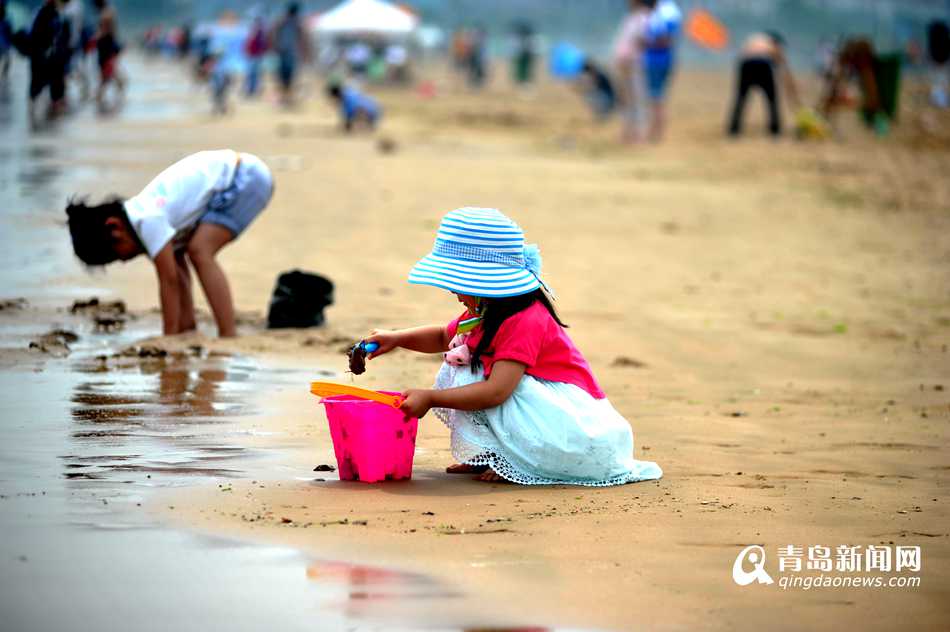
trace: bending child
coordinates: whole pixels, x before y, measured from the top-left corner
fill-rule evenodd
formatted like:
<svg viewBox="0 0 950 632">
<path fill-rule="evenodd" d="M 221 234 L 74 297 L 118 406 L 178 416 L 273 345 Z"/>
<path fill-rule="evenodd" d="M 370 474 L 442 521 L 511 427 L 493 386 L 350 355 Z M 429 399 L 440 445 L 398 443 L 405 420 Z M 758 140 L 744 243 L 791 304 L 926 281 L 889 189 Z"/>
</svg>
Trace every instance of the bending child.
<svg viewBox="0 0 950 632">
<path fill-rule="evenodd" d="M 378 103 L 372 98 L 360 92 L 355 88 L 334 82 L 327 87 L 327 96 L 339 105 L 341 120 L 344 130 L 348 133 L 361 126 L 371 130 L 375 128 L 381 115 Z"/>
<path fill-rule="evenodd" d="M 495 209 L 464 208 L 449 212 L 442 220 L 433 251 L 414 266 L 408 281 L 449 290 L 467 308 L 446 326 L 427 326 L 396 331 L 375 331 L 365 341 L 380 344 L 370 360 L 399 347 L 425 353 L 445 353 L 434 389 L 408 389 L 402 408 L 408 416 L 422 417 L 431 409 L 452 430 L 452 453 L 459 463 L 448 468 L 449 473 L 480 473 L 480 480 L 493 481 L 502 479 L 523 484 L 567 484 L 602 486 L 661 478 L 662 472 L 656 463 L 633 460 L 633 436 L 629 423 L 613 408 L 592 374 L 589 365 L 564 331 L 564 326 L 542 288 L 540 258 L 536 245 L 525 246 L 521 227 Z"/>
<path fill-rule="evenodd" d="M 152 261 L 157 271 L 164 335 L 172 335 L 194 330 L 196 326 L 189 262 L 196 272 L 214 316 L 221 337 L 236 335 L 234 308 L 227 278 L 215 257 L 221 248 L 236 239 L 268 204 L 273 192 L 273 179 L 268 167 L 255 155 L 230 150 L 196 152 L 165 169 L 136 196 L 127 200 L 115 199 L 90 207 L 82 201 L 71 201 L 66 210 L 74 250 L 77 257 L 89 266 L 102 266 L 117 260 L 129 260 L 145 252 Z"/>
</svg>

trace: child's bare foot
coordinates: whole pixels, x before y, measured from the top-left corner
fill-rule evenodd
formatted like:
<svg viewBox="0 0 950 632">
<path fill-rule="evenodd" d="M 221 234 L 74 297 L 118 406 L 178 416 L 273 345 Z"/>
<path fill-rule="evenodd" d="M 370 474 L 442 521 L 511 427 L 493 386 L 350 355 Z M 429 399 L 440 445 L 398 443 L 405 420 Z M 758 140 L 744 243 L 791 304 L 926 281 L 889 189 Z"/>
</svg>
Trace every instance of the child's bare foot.
<svg viewBox="0 0 950 632">
<path fill-rule="evenodd" d="M 506 480 L 499 475 L 493 470 L 491 468 L 487 468 L 486 470 L 479 475 L 474 478 L 477 480 L 487 482 L 506 482 Z"/>
<path fill-rule="evenodd" d="M 481 474 L 490 468 L 486 465 L 481 465 L 461 464 L 457 463 L 449 466 L 446 468 L 446 472 L 452 474 Z"/>
</svg>

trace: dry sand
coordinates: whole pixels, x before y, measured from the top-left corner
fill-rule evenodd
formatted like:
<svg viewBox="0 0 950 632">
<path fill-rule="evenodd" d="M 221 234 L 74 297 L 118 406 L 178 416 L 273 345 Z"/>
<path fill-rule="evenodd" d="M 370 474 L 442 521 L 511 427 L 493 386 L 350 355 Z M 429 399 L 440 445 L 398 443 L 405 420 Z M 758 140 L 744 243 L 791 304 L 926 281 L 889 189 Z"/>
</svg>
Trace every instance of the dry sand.
<svg viewBox="0 0 950 632">
<path fill-rule="evenodd" d="M 441 214 L 461 205 L 494 206 L 513 216 L 543 251 L 546 278 L 557 292 L 559 310 L 616 408 L 632 422 L 638 458 L 658 461 L 666 472 L 662 481 L 607 489 L 523 487 L 482 483 L 442 473 L 451 460 L 446 429 L 431 416 L 421 421 L 413 482 L 372 486 L 338 481 L 236 481 L 228 494 L 215 487 L 176 493 L 173 513 L 162 498 L 152 509 L 190 527 L 291 544 L 320 556 L 390 564 L 443 577 L 483 600 L 485 609 L 548 624 L 660 629 L 947 628 L 950 623 L 950 353 L 950 153 L 926 129 L 946 131 L 948 121 L 913 112 L 890 140 L 872 139 L 845 118 L 842 141 L 808 144 L 763 138 L 759 104 L 754 102 L 747 139 L 731 143 L 720 135 L 730 81 L 715 76 L 681 75 L 675 80 L 671 137 L 660 147 L 618 148 L 616 126 L 593 126 L 576 95 L 560 86 L 544 86 L 527 96 L 500 87 L 475 96 L 441 83 L 437 99 L 387 91 L 382 135 L 395 141 L 394 153 L 379 152 L 376 137 L 339 135 L 329 106 L 313 100 L 294 113 L 277 113 L 270 104 L 240 105 L 238 115 L 220 120 L 201 117 L 147 126 L 117 122 L 89 143 L 108 150 L 114 130 L 136 140 L 99 169 L 105 177 L 87 186 L 101 193 L 135 191 L 167 163 L 193 150 L 227 146 L 259 154 L 272 165 L 278 183 L 272 204 L 242 238 L 222 254 L 240 309 L 262 314 L 278 272 L 296 267 L 324 273 L 337 283 L 337 299 L 324 330 L 270 332 L 245 324 L 240 340 L 211 342 L 213 348 L 253 354 L 272 364 L 334 370 L 345 381 L 343 348 L 372 328 L 447 322 L 459 308 L 446 292 L 406 284 L 407 269 L 430 247 Z M 730 570 L 742 546 L 763 544 L 775 578 L 779 545 L 921 545 L 920 588 L 782 590 L 777 586 L 736 586 Z M 254 422 L 279 432 L 273 444 L 286 450 L 288 470 L 309 478 L 313 465 L 334 462 L 323 415 L 303 383 L 298 392 L 268 397 L 271 414 Z M 371 363 L 356 385 L 394 389 L 430 385 L 439 361 L 401 351 Z M 156 306 L 152 267 L 143 260 L 115 267 L 97 281 L 141 312 Z M 90 281 L 79 268 L 62 286 Z"/>
</svg>

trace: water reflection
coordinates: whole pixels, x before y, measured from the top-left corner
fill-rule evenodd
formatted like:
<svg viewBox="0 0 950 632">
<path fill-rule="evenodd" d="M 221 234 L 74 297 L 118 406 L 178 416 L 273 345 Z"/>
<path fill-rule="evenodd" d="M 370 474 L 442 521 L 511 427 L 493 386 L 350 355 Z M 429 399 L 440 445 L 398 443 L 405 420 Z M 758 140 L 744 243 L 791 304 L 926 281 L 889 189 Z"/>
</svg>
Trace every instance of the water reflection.
<svg viewBox="0 0 950 632">
<path fill-rule="evenodd" d="M 243 473 L 241 460 L 250 456 L 249 449 L 227 442 L 228 429 L 216 427 L 236 423 L 237 418 L 253 412 L 247 401 L 251 373 L 256 369 L 246 361 L 225 356 L 203 358 L 172 357 L 129 362 L 99 360 L 79 364 L 77 368 L 90 378 L 76 383 L 70 400 L 73 423 L 70 454 L 61 455 L 65 478 L 77 481 L 111 480 L 117 482 L 153 485 L 182 483 L 181 477 L 232 477 Z M 153 474 L 162 474 L 162 480 L 152 480 Z"/>
<path fill-rule="evenodd" d="M 345 620 L 356 622 L 384 621 L 386 625 L 383 629 L 418 629 L 421 622 L 427 622 L 426 628 L 453 630 L 461 632 L 553 632 L 552 628 L 532 626 L 466 626 L 451 623 L 472 606 L 471 597 L 430 576 L 388 568 L 334 561 L 321 560 L 309 564 L 305 575 L 319 590 L 315 593 L 321 597 L 320 609 L 340 611 Z M 491 620 L 491 616 L 483 612 L 475 616 L 475 620 Z"/>
</svg>

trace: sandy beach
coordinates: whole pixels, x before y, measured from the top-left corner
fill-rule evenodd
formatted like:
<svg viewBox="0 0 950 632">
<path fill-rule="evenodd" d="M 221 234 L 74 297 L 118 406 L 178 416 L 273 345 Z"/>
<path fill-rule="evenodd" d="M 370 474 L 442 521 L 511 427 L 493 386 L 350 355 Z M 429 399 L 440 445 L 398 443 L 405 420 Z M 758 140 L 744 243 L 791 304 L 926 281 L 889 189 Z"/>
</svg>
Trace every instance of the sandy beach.
<svg viewBox="0 0 950 632">
<path fill-rule="evenodd" d="M 950 118 L 923 111 L 909 81 L 902 123 L 888 139 L 873 139 L 846 115 L 839 140 L 809 143 L 764 137 L 760 103 L 754 101 L 745 139 L 730 142 L 721 134 L 732 80 L 724 74 L 682 73 L 673 88 L 671 136 L 660 146 L 618 147 L 616 122 L 597 126 L 569 88 L 548 82 L 525 94 L 501 85 L 473 95 L 436 73 L 436 97 L 392 90 L 379 92 L 387 116 L 377 135 L 343 136 L 329 104 L 312 98 L 295 111 L 278 111 L 271 100 L 237 104 L 236 114 L 215 120 L 195 105 L 195 113 L 159 120 L 97 120 L 70 134 L 76 150 L 53 159 L 78 193 L 131 195 L 174 159 L 201 149 L 229 147 L 258 154 L 271 166 L 277 182 L 273 202 L 244 236 L 221 255 L 242 317 L 238 340 L 217 340 L 206 316 L 197 335 L 102 342 L 111 349 L 131 344 L 239 355 L 299 377 L 300 383 L 249 389 L 258 411 L 243 423 L 268 431 L 235 440 L 277 460 L 268 478 L 236 477 L 162 489 L 144 498 L 142 512 L 176 528 L 295 548 L 317 558 L 369 564 L 432 576 L 465 596 L 464 625 L 525 625 L 606 629 L 946 629 L 950 622 L 950 189 Z M 386 391 L 429 386 L 441 360 L 400 351 L 371 362 L 365 375 L 350 377 L 343 350 L 371 330 L 447 322 L 460 311 L 449 293 L 406 284 L 408 269 L 429 250 L 441 215 L 460 206 L 495 206 L 514 218 L 543 252 L 545 277 L 557 294 L 557 308 L 614 405 L 633 425 L 637 458 L 657 461 L 666 473 L 661 481 L 609 488 L 535 487 L 483 483 L 443 472 L 451 462 L 447 429 L 431 414 L 420 421 L 414 474 L 410 482 L 365 485 L 313 470 L 317 464 L 335 464 L 324 413 L 308 389 L 308 379 L 333 379 Z M 125 301 L 142 337 L 159 331 L 154 271 L 144 257 L 91 277 L 71 256 L 67 232 L 56 224 L 63 200 L 37 211 L 55 261 L 55 277 L 12 280 L 32 307 L 0 313 L 6 346 L 0 353 L 5 380 L 27 363 L 40 369 L 57 362 L 23 344 L 64 319 L 54 308 L 83 292 Z M 737 554 L 750 543 L 764 546 L 775 578 L 779 546 L 920 546 L 919 587 L 783 589 L 776 585 L 737 586 L 730 573 Z M 322 329 L 266 331 L 262 322 L 277 273 L 295 268 L 318 272 L 336 283 L 336 300 Z M 392 141 L 394 151 L 381 151 L 380 138 Z"/>
</svg>

